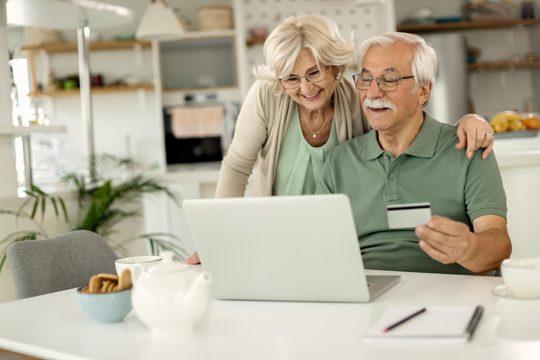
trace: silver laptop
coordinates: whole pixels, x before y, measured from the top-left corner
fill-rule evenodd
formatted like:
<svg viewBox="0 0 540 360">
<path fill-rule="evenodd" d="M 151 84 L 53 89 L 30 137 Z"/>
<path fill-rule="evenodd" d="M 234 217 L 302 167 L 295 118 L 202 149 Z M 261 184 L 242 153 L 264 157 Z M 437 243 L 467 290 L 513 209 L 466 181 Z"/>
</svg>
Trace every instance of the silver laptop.
<svg viewBox="0 0 540 360">
<path fill-rule="evenodd" d="M 335 302 L 368 302 L 399 281 L 399 276 L 365 276 L 350 204 L 347 196 L 340 194 L 327 195 L 282 196 L 268 197 L 206 199 L 184 200 L 183 205 L 187 220 L 203 267 L 211 273 L 213 280 L 211 291 L 214 297 L 220 299 Z"/>
</svg>

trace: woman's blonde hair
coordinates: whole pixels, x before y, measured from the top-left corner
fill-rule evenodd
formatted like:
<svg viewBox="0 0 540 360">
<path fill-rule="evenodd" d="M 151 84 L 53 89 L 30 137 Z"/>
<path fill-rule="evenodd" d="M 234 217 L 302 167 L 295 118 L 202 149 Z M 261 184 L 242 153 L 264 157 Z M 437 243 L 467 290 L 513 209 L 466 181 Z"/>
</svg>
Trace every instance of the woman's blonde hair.
<svg viewBox="0 0 540 360">
<path fill-rule="evenodd" d="M 343 71 L 355 63 L 355 50 L 352 42 L 348 42 L 340 35 L 337 25 L 327 17 L 313 15 L 293 16 L 287 18 L 271 32 L 264 44 L 264 53 L 265 63 L 253 70 L 256 78 L 266 83 L 277 93 L 284 92 L 279 80 L 289 77 L 296 60 L 302 49 L 310 49 L 316 61 L 318 66 L 336 66 L 339 71 Z"/>
</svg>

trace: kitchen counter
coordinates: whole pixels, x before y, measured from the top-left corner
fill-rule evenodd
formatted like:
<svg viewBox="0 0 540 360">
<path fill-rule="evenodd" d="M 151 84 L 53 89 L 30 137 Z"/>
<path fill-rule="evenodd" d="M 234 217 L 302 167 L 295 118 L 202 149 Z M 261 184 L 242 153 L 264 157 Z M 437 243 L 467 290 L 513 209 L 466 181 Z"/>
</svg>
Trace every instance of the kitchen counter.
<svg viewBox="0 0 540 360">
<path fill-rule="evenodd" d="M 508 227 L 513 246 L 512 258 L 540 257 L 540 229 L 537 225 L 540 212 L 540 139 L 538 135 L 534 137 L 501 139 L 496 139 L 494 149 L 501 173 L 506 194 L 508 211 L 507 216 Z"/>
<path fill-rule="evenodd" d="M 503 168 L 510 167 L 531 166 L 540 165 L 540 138 L 538 135 L 534 137 L 500 139 L 496 139 L 494 145 L 494 150 L 500 167 Z"/>
</svg>

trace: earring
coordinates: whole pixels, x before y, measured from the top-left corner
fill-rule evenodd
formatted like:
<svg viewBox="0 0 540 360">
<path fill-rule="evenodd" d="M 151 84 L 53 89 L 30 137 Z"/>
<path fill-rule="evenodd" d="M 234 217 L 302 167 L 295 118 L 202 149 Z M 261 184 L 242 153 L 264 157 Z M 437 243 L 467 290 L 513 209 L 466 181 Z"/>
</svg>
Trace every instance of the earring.
<svg viewBox="0 0 540 360">
<path fill-rule="evenodd" d="M 342 77 L 341 74 L 342 73 L 338 73 L 335 78 L 337 80 L 335 81 L 340 81 Z"/>
</svg>

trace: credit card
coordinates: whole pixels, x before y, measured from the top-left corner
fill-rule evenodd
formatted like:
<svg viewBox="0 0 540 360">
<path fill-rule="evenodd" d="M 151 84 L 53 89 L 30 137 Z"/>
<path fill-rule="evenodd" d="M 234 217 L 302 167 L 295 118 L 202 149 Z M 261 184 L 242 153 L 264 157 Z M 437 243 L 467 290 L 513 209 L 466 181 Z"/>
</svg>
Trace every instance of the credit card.
<svg viewBox="0 0 540 360">
<path fill-rule="evenodd" d="M 422 202 L 420 203 L 397 204 L 387 205 L 388 224 L 390 229 L 410 229 L 427 223 L 431 217 L 431 204 L 428 202 Z"/>
</svg>

